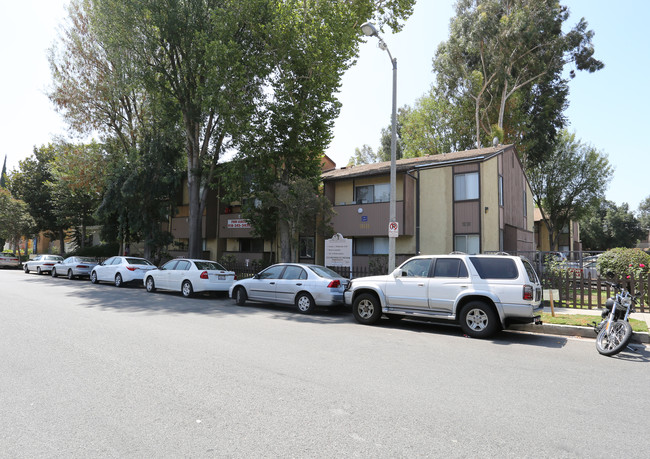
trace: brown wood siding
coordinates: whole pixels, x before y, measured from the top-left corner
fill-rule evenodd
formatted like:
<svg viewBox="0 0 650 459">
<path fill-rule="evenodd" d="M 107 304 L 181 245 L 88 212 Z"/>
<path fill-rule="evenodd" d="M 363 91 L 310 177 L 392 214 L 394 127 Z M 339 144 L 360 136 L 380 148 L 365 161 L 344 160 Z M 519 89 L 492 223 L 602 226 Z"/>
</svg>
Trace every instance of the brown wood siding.
<svg viewBox="0 0 650 459">
<path fill-rule="evenodd" d="M 400 232 L 401 234 L 412 235 L 414 234 L 415 222 L 415 192 L 416 180 L 408 175 L 404 175 L 404 187 L 403 192 L 404 202 L 403 213 L 401 221 L 405 227 Z"/>
<path fill-rule="evenodd" d="M 516 152 L 512 147 L 503 152 L 503 168 L 504 204 L 504 217 L 503 224 L 513 226 L 519 228 L 526 228 L 526 220 L 524 216 L 524 201 L 523 196 L 525 180 L 521 165 L 516 157 Z"/>
<path fill-rule="evenodd" d="M 324 185 L 324 194 L 327 199 L 333 204 L 335 204 L 335 182 L 325 182 Z"/>
<path fill-rule="evenodd" d="M 334 209 L 336 213 L 332 220 L 332 224 L 335 231 L 347 237 L 358 236 L 373 236 L 388 237 L 388 226 L 390 211 L 388 202 L 384 203 L 378 203 L 340 206 L 335 206 Z M 396 213 L 399 224 L 399 236 L 406 235 L 412 236 L 414 233 L 406 233 L 409 227 L 401 216 L 404 215 L 404 204 L 401 200 L 396 203 Z M 364 211 L 361 213 L 357 212 L 360 207 Z M 409 225 L 412 232 L 413 225 Z"/>
<path fill-rule="evenodd" d="M 456 166 L 453 167 L 453 173 L 455 174 L 459 174 L 471 172 L 475 172 L 479 171 L 479 163 L 471 163 L 473 164 L 468 164 L 464 165 Z"/>
<path fill-rule="evenodd" d="M 480 201 L 463 201 L 454 203 L 454 234 L 476 234 L 480 233 Z"/>
</svg>

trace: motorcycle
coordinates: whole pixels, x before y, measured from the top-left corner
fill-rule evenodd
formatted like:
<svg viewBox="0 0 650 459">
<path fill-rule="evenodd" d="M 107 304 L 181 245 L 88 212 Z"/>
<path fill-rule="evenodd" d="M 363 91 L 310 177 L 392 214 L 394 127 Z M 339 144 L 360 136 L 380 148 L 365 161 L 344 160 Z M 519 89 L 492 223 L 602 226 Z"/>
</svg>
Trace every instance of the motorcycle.
<svg viewBox="0 0 650 459">
<path fill-rule="evenodd" d="M 634 307 L 637 303 L 640 297 L 640 293 L 632 295 L 621 284 L 617 284 L 610 282 L 605 282 L 614 288 L 615 296 L 606 300 L 605 308 L 602 313 L 602 320 L 599 324 L 595 325 L 594 329 L 597 334 L 596 345 L 598 352 L 603 355 L 610 356 L 617 354 L 627 347 L 632 335 L 632 328 L 629 322 L 629 315 L 635 311 Z"/>
</svg>

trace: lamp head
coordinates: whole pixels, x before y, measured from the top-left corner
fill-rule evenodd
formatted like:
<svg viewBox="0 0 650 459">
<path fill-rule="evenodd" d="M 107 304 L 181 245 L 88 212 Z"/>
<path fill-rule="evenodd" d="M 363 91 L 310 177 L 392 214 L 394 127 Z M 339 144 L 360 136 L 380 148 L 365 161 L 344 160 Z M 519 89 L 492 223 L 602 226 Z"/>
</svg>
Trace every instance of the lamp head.
<svg viewBox="0 0 650 459">
<path fill-rule="evenodd" d="M 378 32 L 375 26 L 371 22 L 367 22 L 363 24 L 362 23 L 361 28 L 363 32 L 366 36 L 378 36 Z"/>
</svg>

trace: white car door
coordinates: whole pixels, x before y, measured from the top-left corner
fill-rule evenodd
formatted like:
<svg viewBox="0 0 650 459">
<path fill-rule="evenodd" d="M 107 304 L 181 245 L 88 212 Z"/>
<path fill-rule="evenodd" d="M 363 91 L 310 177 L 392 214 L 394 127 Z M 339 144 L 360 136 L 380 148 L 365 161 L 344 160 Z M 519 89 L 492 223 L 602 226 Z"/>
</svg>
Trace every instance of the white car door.
<svg viewBox="0 0 650 459">
<path fill-rule="evenodd" d="M 390 278 L 386 284 L 386 300 L 389 307 L 400 308 L 410 308 L 429 309 L 428 295 L 429 275 L 432 258 L 418 258 L 410 260 L 401 266 L 402 276 L 397 276 L 394 280 Z"/>
<path fill-rule="evenodd" d="M 158 270 L 152 272 L 154 277 L 155 287 L 163 289 L 169 289 L 169 278 L 179 260 L 171 260 L 164 265 Z"/>
<path fill-rule="evenodd" d="M 168 277 L 168 281 L 169 289 L 176 291 L 181 291 L 182 283 L 186 276 L 188 271 L 191 267 L 191 263 L 187 260 L 179 260 L 174 269 L 169 271 Z"/>
<path fill-rule="evenodd" d="M 463 260 L 459 258 L 437 258 L 435 261 L 433 276 L 430 280 L 429 285 L 429 306 L 432 310 L 447 314 L 451 314 L 457 297 L 465 290 L 469 288 L 471 284 L 467 268 Z"/>
<path fill-rule="evenodd" d="M 118 267 L 121 262 L 121 257 L 113 257 L 106 261 L 104 266 L 98 272 L 98 279 L 101 281 L 110 282 L 114 282 L 115 273 Z"/>
</svg>

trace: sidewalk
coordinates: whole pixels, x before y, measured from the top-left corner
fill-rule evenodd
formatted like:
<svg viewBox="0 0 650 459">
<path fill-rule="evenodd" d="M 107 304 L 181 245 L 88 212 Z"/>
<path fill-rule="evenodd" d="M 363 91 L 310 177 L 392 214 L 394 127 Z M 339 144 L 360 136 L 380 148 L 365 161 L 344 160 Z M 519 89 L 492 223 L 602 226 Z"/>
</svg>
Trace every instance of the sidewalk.
<svg viewBox="0 0 650 459">
<path fill-rule="evenodd" d="M 542 323 L 542 325 L 527 324 L 519 325 L 511 325 L 509 329 L 528 332 L 546 334 L 550 334 L 566 336 L 576 336 L 595 339 L 596 335 L 593 328 L 568 325 L 561 325 Z M 595 316 L 593 321 L 599 321 L 602 311 L 600 308 L 588 309 L 562 308 L 554 307 L 555 314 L 570 314 L 591 315 Z M 650 343 L 650 334 L 634 332 L 631 341 L 638 343 Z M 639 320 L 645 320 L 650 330 L 650 313 L 634 313 L 629 317 Z M 551 307 L 544 307 L 544 312 L 551 314 Z"/>
</svg>

